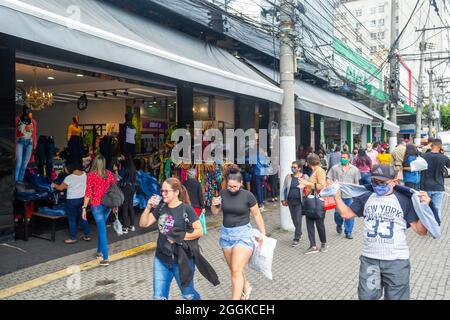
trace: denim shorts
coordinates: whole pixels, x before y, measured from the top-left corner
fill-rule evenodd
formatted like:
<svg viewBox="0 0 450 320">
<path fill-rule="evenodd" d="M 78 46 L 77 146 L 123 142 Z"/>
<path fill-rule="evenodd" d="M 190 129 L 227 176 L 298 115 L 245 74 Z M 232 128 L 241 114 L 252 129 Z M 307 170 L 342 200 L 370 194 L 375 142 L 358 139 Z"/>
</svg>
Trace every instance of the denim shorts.
<svg viewBox="0 0 450 320">
<path fill-rule="evenodd" d="M 232 248 L 237 245 L 253 250 L 254 248 L 254 243 L 252 239 L 253 235 L 253 230 L 250 223 L 245 225 L 236 227 L 227 228 L 222 225 L 221 230 L 221 236 L 219 240 L 220 247 L 224 249 L 228 249 Z"/>
</svg>

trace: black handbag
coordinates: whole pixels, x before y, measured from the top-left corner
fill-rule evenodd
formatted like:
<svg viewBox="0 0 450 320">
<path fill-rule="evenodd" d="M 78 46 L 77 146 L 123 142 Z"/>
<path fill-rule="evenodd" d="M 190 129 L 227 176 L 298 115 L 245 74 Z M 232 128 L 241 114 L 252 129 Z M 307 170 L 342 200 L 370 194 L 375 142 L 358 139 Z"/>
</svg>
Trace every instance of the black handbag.
<svg viewBox="0 0 450 320">
<path fill-rule="evenodd" d="M 115 183 L 111 183 L 111 185 L 103 196 L 101 200 L 101 204 L 106 207 L 109 208 L 117 208 L 121 206 L 123 204 L 124 200 L 124 195 L 122 191 L 120 189 Z"/>
<path fill-rule="evenodd" d="M 304 197 L 302 209 L 302 215 L 304 215 L 308 218 L 313 219 L 321 219 L 325 217 L 324 202 L 324 201 L 319 198 L 317 192 L 317 186 L 315 183 L 314 192 L 314 196 L 309 195 L 311 196 Z"/>
</svg>

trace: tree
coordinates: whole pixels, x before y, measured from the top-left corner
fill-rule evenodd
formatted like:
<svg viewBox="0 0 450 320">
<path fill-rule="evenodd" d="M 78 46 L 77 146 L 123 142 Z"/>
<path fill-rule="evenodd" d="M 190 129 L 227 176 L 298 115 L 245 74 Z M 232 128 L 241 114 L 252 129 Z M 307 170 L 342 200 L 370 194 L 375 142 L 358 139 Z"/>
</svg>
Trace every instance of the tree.
<svg viewBox="0 0 450 320">
<path fill-rule="evenodd" d="M 445 105 L 441 106 L 440 111 L 442 125 L 442 129 L 445 131 L 450 130 L 450 104 Z"/>
</svg>

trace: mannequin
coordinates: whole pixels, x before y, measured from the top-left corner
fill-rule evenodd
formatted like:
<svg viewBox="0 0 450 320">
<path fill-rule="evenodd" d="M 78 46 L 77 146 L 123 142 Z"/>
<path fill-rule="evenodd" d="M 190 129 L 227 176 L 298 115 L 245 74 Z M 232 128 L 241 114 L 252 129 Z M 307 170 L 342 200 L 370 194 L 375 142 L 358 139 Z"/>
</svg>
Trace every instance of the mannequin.
<svg viewBox="0 0 450 320">
<path fill-rule="evenodd" d="M 15 122 L 16 126 L 15 130 L 16 134 L 16 155 L 15 176 L 16 182 L 22 182 L 24 178 L 25 171 L 35 149 L 37 144 L 36 136 L 37 128 L 37 123 L 32 117 L 31 109 L 28 105 L 24 105 L 22 115 L 16 118 Z"/>
<path fill-rule="evenodd" d="M 136 151 L 135 145 L 136 143 L 135 138 L 136 140 L 136 129 L 132 122 L 133 115 L 130 111 L 125 114 L 125 122 L 123 125 L 122 137 L 121 142 L 123 143 L 122 146 L 122 150 L 125 155 L 129 155 L 134 159 L 135 157 Z"/>
<path fill-rule="evenodd" d="M 82 165 L 82 159 L 84 151 L 83 142 L 81 136 L 81 129 L 78 124 L 79 124 L 79 116 L 74 116 L 71 123 L 68 127 L 68 145 L 70 157 L 73 161 L 76 161 L 78 165 Z"/>
</svg>

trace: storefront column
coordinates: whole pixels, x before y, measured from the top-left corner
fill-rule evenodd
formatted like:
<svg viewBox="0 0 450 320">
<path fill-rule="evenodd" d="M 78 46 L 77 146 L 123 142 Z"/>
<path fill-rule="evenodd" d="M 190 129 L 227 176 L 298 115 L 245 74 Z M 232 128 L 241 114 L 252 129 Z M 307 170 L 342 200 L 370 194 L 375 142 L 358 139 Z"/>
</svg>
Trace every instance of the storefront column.
<svg viewBox="0 0 450 320">
<path fill-rule="evenodd" d="M 383 142 L 384 144 L 385 140 L 385 136 L 384 123 L 382 123 L 381 132 L 381 142 Z"/>
<path fill-rule="evenodd" d="M 346 121 L 342 120 L 340 122 L 340 135 L 341 133 L 340 142 L 341 140 L 340 144 L 341 148 L 344 144 L 345 142 L 346 141 L 348 140 L 347 133 L 347 125 Z"/>
<path fill-rule="evenodd" d="M 370 125 L 368 125 L 367 128 L 367 143 L 370 143 L 368 142 L 372 143 L 372 139 L 371 135 L 372 129 Z"/>
<path fill-rule="evenodd" d="M 367 126 L 365 125 L 363 125 L 361 131 L 361 147 L 365 146 L 369 140 L 368 141 L 368 137 L 367 135 L 368 131 L 366 129 Z"/>
<path fill-rule="evenodd" d="M 352 122 L 348 121 L 347 122 L 347 143 L 349 147 L 349 152 L 352 152 L 353 148 L 353 133 Z"/>
<path fill-rule="evenodd" d="M 0 84 L 1 82 L 0 91 L 0 137 L 2 144 L 0 155 L 0 161 L 2 168 L 2 174 L 0 178 L 0 184 L 2 192 L 0 192 L 0 242 L 5 242 L 14 241 L 14 224 L 13 201 L 14 187 L 15 183 L 14 179 L 15 139 L 15 123 L 14 125 L 15 114 L 15 48 L 0 46 Z"/>
<path fill-rule="evenodd" d="M 193 128 L 194 117 L 193 108 L 193 88 L 189 84 L 177 85 L 177 124 L 178 128 L 186 128 L 186 124 L 190 124 L 191 128 Z"/>
</svg>

